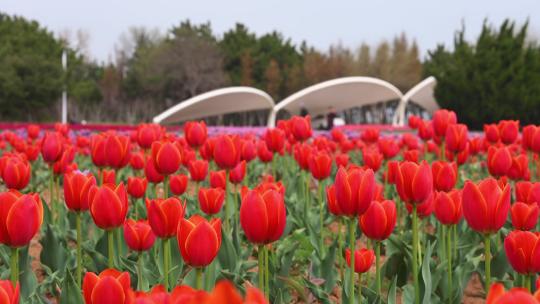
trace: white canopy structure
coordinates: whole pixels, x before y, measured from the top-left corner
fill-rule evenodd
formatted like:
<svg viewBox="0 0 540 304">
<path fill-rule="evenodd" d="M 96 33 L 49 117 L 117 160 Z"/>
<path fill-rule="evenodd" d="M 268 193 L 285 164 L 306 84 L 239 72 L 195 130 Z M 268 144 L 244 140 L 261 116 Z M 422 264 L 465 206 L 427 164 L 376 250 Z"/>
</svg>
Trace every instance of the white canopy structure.
<svg viewBox="0 0 540 304">
<path fill-rule="evenodd" d="M 372 104 L 377 102 L 401 99 L 403 95 L 396 87 L 386 81 L 370 77 L 344 77 L 323 82 L 306 88 L 288 97 L 276 105 L 270 115 L 268 122 L 268 126 L 274 126 L 277 113 L 281 110 L 286 110 L 294 114 L 298 114 L 303 105 L 313 116 L 326 113 L 331 106 L 336 112 L 354 107 Z"/>
<path fill-rule="evenodd" d="M 153 122 L 162 124 L 179 122 L 198 119 L 206 117 L 236 112 L 266 109 L 272 110 L 275 104 L 272 97 L 265 92 L 252 87 L 229 87 L 214 90 L 195 96 L 180 103 L 170 108 L 153 118 Z"/>
<path fill-rule="evenodd" d="M 403 96 L 399 105 L 396 111 L 393 123 L 399 125 L 405 125 L 405 110 L 407 105 L 411 100 L 420 106 L 429 113 L 432 113 L 440 108 L 434 97 L 434 91 L 437 81 L 435 77 L 431 76 L 422 81 L 412 88 Z"/>
<path fill-rule="evenodd" d="M 327 81 L 313 85 L 289 96 L 275 106 L 270 114 L 268 121 L 268 126 L 271 127 L 275 126 L 277 113 L 282 110 L 286 110 L 293 114 L 298 114 L 303 106 L 313 116 L 326 113 L 331 106 L 336 111 L 340 111 L 351 108 L 382 102 L 393 100 L 399 100 L 400 102 L 393 120 L 393 124 L 403 125 L 405 120 L 405 111 L 407 103 L 412 100 L 424 108 L 430 113 L 439 108 L 434 98 L 433 93 L 436 82 L 435 77 L 429 77 L 414 87 L 404 95 L 400 90 L 390 83 L 380 79 L 369 77 L 345 77 Z"/>
</svg>

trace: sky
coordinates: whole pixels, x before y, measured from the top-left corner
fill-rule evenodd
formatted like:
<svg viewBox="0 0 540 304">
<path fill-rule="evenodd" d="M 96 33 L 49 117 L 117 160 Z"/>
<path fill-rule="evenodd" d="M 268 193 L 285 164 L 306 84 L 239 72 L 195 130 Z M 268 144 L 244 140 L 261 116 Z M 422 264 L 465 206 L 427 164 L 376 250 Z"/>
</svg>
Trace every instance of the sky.
<svg viewBox="0 0 540 304">
<path fill-rule="evenodd" d="M 467 39 L 473 39 L 479 34 L 483 22 L 487 19 L 490 24 L 499 25 L 504 19 L 509 18 L 521 24 L 528 19 L 533 36 L 540 37 L 540 0 L 455 0 L 451 1 L 429 0 L 354 0 L 334 0 L 330 1 L 308 0 L 213 0 L 130 0 L 94 0 L 90 1 L 74 0 L 0 0 L 0 12 L 19 15 L 38 21 L 50 30 L 58 34 L 67 30 L 74 32 L 80 29 L 89 34 L 89 55 L 100 62 L 113 59 L 115 45 L 119 44 L 120 35 L 133 26 L 142 26 L 159 29 L 163 33 L 183 20 L 189 19 L 194 23 L 210 22 L 215 33 L 222 34 L 239 22 L 244 23 L 251 31 L 261 34 L 277 30 L 297 44 L 305 40 L 308 44 L 325 51 L 332 44 L 338 43 L 351 48 L 357 48 L 363 41 L 373 46 L 384 40 L 389 40 L 403 32 L 417 41 L 423 57 L 438 44 L 451 45 L 456 31 L 465 25 Z"/>
</svg>

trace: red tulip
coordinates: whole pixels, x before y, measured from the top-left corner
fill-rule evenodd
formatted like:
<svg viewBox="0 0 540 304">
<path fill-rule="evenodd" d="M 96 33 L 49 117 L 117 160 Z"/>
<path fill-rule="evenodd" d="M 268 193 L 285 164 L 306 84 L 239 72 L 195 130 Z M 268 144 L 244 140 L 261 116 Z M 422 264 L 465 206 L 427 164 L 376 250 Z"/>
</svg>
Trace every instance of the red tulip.
<svg viewBox="0 0 540 304">
<path fill-rule="evenodd" d="M 38 157 L 40 152 L 40 150 L 39 146 L 35 145 L 27 145 L 26 149 L 25 149 L 24 153 L 29 161 L 31 162 L 35 161 Z"/>
<path fill-rule="evenodd" d="M 19 282 L 16 283 L 14 287 L 10 280 L 0 280 L 0 303 L 7 304 L 19 304 L 20 296 L 20 287 Z"/>
<path fill-rule="evenodd" d="M 457 190 L 453 190 L 449 192 L 436 192 L 434 199 L 434 209 L 436 218 L 444 225 L 453 225 L 458 224 L 461 219 L 463 215 L 462 200 L 462 195 L 461 191 Z"/>
<path fill-rule="evenodd" d="M 62 156 L 63 148 L 63 138 L 59 133 L 55 132 L 46 132 L 42 140 L 41 147 L 41 153 L 44 161 L 50 164 L 55 162 Z"/>
<path fill-rule="evenodd" d="M 208 172 L 208 162 L 204 160 L 195 160 L 189 164 L 188 169 L 189 170 L 191 179 L 196 182 L 200 182 L 205 180 Z"/>
<path fill-rule="evenodd" d="M 149 250 L 153 245 L 155 241 L 156 237 L 151 228 L 147 220 L 140 220 L 136 221 L 131 219 L 127 219 L 124 224 L 124 238 L 128 247 L 132 250 L 140 252 Z"/>
<path fill-rule="evenodd" d="M 527 231 L 521 231 L 513 231 L 505 238 L 504 245 L 507 257 L 509 262 L 516 272 L 523 274 L 532 274 L 540 272 L 540 241 L 539 243 L 540 233 L 534 233 Z"/>
<path fill-rule="evenodd" d="M 405 161 L 400 163 L 396 168 L 396 183 L 397 191 L 402 200 L 409 203 L 420 203 L 427 199 L 431 196 L 433 188 L 433 180 L 432 171 L 428 164 L 424 161 L 420 164 Z"/>
<path fill-rule="evenodd" d="M 421 153 L 419 150 L 415 149 L 414 150 L 410 150 L 403 152 L 403 157 L 405 161 L 409 161 L 411 162 L 418 163 L 421 157 Z"/>
<path fill-rule="evenodd" d="M 510 144 L 514 143 L 517 139 L 519 135 L 519 121 L 517 120 L 502 120 L 498 122 L 498 127 L 501 141 L 505 144 Z"/>
<path fill-rule="evenodd" d="M 363 159 L 364 165 L 371 169 L 375 172 L 377 172 L 381 166 L 383 158 L 383 154 L 376 152 L 378 151 L 373 151 L 363 150 Z"/>
<path fill-rule="evenodd" d="M 110 183 L 111 184 L 115 184 L 116 182 L 116 171 L 112 169 L 110 170 L 102 169 L 101 172 L 101 176 L 102 184 Z"/>
<path fill-rule="evenodd" d="M 410 115 L 408 118 L 408 126 L 413 129 L 417 129 L 422 121 L 422 119 L 418 116 L 414 115 Z"/>
<path fill-rule="evenodd" d="M 434 196 L 432 193 L 428 198 L 421 203 L 416 203 L 417 214 L 419 218 L 424 218 L 428 217 L 434 212 L 435 208 L 434 200 Z M 409 214 L 412 214 L 413 210 L 413 204 L 405 202 L 405 206 Z"/>
<path fill-rule="evenodd" d="M 221 245 L 221 219 L 213 219 L 209 222 L 199 215 L 195 215 L 188 219 L 181 218 L 178 225 L 177 238 L 181 254 L 185 262 L 192 267 L 204 267 L 210 264 L 214 259 L 216 257 Z"/>
<path fill-rule="evenodd" d="M 314 178 L 320 181 L 325 179 L 329 177 L 331 173 L 332 165 L 332 159 L 327 153 L 318 151 L 320 152 L 315 152 L 311 154 L 309 160 L 308 159 L 309 164 L 309 168 L 311 173 Z"/>
<path fill-rule="evenodd" d="M 362 215 L 368 208 L 374 196 L 375 184 L 375 179 L 373 171 L 370 169 L 365 170 L 357 169 L 352 169 L 348 172 L 344 168 L 340 168 L 337 173 L 334 185 L 335 186 L 336 198 L 339 208 L 345 216 L 355 216 Z"/>
<path fill-rule="evenodd" d="M 283 149 L 285 145 L 285 134 L 282 130 L 278 128 L 273 128 L 275 129 L 267 129 L 264 137 L 267 148 L 271 151 L 275 153 L 280 153 Z"/>
<path fill-rule="evenodd" d="M 373 250 L 362 248 L 354 252 L 355 256 L 354 263 L 355 261 L 354 270 L 357 273 L 364 273 L 368 271 L 373 264 L 375 257 Z M 351 253 L 350 249 L 346 249 L 345 254 L 346 261 L 348 266 L 351 267 Z"/>
<path fill-rule="evenodd" d="M 143 153 L 141 152 L 135 152 L 131 154 L 130 161 L 130 166 L 135 170 L 139 170 L 144 169 L 145 163 L 145 158 Z"/>
<path fill-rule="evenodd" d="M 266 142 L 261 140 L 257 142 L 257 154 L 260 161 L 264 163 L 268 163 L 272 161 L 274 156 L 272 152 L 268 149 Z"/>
<path fill-rule="evenodd" d="M 40 131 L 40 129 L 39 125 L 33 124 L 31 124 L 27 126 L 27 133 L 28 137 L 32 139 L 36 139 L 39 135 Z"/>
<path fill-rule="evenodd" d="M 498 142 L 500 138 L 499 133 L 499 129 L 497 125 L 495 124 L 484 124 L 484 130 L 485 138 L 491 143 L 496 143 Z"/>
<path fill-rule="evenodd" d="M 540 183 L 534 183 L 526 181 L 522 181 L 515 184 L 515 188 L 516 200 L 523 202 L 527 204 L 533 204 L 535 203 L 540 205 Z"/>
<path fill-rule="evenodd" d="M 185 175 L 180 174 L 176 175 L 171 175 L 170 177 L 169 186 L 171 191 L 174 195 L 179 196 L 181 195 L 186 191 L 188 182 L 188 177 Z"/>
<path fill-rule="evenodd" d="M 128 209 L 128 198 L 123 182 L 118 185 L 107 183 L 99 187 L 95 186 L 91 187 L 89 194 L 89 209 L 96 226 L 105 230 L 110 230 L 122 226 L 126 217 Z"/>
<path fill-rule="evenodd" d="M 283 233 L 286 223 L 286 210 L 283 195 L 274 190 L 268 190 L 263 192 L 252 190 L 243 196 L 240 211 L 240 222 L 246 236 L 249 241 L 256 244 L 267 244 L 275 241 L 279 239 Z"/>
<path fill-rule="evenodd" d="M 217 139 L 215 138 L 208 138 L 203 145 L 199 151 L 200 154 L 202 158 L 208 161 L 212 160 L 214 156 L 215 146 Z"/>
<path fill-rule="evenodd" d="M 161 238 L 169 238 L 175 236 L 178 223 L 184 216 L 186 203 L 182 204 L 182 201 L 175 197 L 165 199 L 146 199 L 147 212 L 149 224 L 156 235 Z"/>
<path fill-rule="evenodd" d="M 462 194 L 463 210 L 465 218 L 472 229 L 481 233 L 490 233 L 497 232 L 504 224 L 507 218 L 510 207 L 510 187 L 508 184 L 502 189 L 494 178 L 488 178 L 476 184 L 470 181 L 466 181 Z"/>
<path fill-rule="evenodd" d="M 504 286 L 500 283 L 496 283 L 491 286 L 486 300 L 486 304 L 513 304 L 517 303 L 524 304 L 538 304 L 540 301 L 540 293 L 538 292 L 535 293 L 534 298 L 526 289 L 520 288 L 513 288 L 509 291 L 505 293 Z"/>
<path fill-rule="evenodd" d="M 198 194 L 198 198 L 201 210 L 206 214 L 211 215 L 219 213 L 223 205 L 225 197 L 225 191 L 221 188 L 200 188 Z"/>
<path fill-rule="evenodd" d="M 68 209 L 76 212 L 85 211 L 89 209 L 89 192 L 92 187 L 96 185 L 96 180 L 94 176 L 89 173 L 85 174 L 81 172 L 72 172 L 64 175 L 64 197 L 66 205 Z"/>
<path fill-rule="evenodd" d="M 507 174 L 510 169 L 512 165 L 512 155 L 507 147 L 502 147 L 498 148 L 491 146 L 488 150 L 488 156 L 487 161 L 489 173 L 493 176 L 498 177 L 507 175 Z"/>
<path fill-rule="evenodd" d="M 335 158 L 336 166 L 339 167 L 347 167 L 347 166 L 349 162 L 349 155 L 344 153 L 340 153 L 342 154 L 338 154 Z"/>
<path fill-rule="evenodd" d="M 130 277 L 128 272 L 120 272 L 114 269 L 106 269 L 98 275 L 91 272 L 87 272 L 84 277 L 82 289 L 85 302 L 85 304 L 128 304 L 134 301 L 130 286 Z"/>
<path fill-rule="evenodd" d="M 522 135 L 522 145 L 524 149 L 538 153 L 540 152 L 540 128 L 534 125 L 528 125 L 523 128 Z"/>
<path fill-rule="evenodd" d="M 132 197 L 137 199 L 140 198 L 144 197 L 144 196 L 146 192 L 148 182 L 146 178 L 142 177 L 128 177 L 127 188 L 128 194 Z"/>
<path fill-rule="evenodd" d="M 367 127 L 362 133 L 361 136 L 362 141 L 369 143 L 376 143 L 379 139 L 379 130 L 376 128 Z"/>
<path fill-rule="evenodd" d="M 294 150 L 293 154 L 295 159 L 299 165 L 301 169 L 305 170 L 309 170 L 309 161 L 308 161 L 310 156 L 313 151 L 313 149 L 310 145 L 306 143 L 301 143 L 303 144 L 298 144 L 294 146 Z"/>
<path fill-rule="evenodd" d="M 434 132 L 433 125 L 431 121 L 423 121 L 423 120 L 419 123 L 418 130 L 418 135 L 422 140 L 427 141 L 433 138 L 434 134 Z"/>
<path fill-rule="evenodd" d="M 15 190 L 0 193 L 0 223 L 0 243 L 4 244 L 11 247 L 25 247 L 37 233 L 43 221 L 43 206 L 38 194 L 22 194 Z"/>
<path fill-rule="evenodd" d="M 517 202 L 512 205 L 511 210 L 511 218 L 513 227 L 518 230 L 532 230 L 536 227 L 540 210 L 538 204 L 528 204 L 521 202 Z"/>
<path fill-rule="evenodd" d="M 439 191 L 443 191 L 447 192 L 453 189 L 455 185 L 457 180 L 457 175 L 458 173 L 457 164 L 454 162 L 451 163 L 439 161 L 432 162 L 432 171 L 434 186 L 435 190 Z"/>
<path fill-rule="evenodd" d="M 392 200 L 378 201 L 374 200 L 370 205 L 366 212 L 360 217 L 359 224 L 362 231 L 369 239 L 381 241 L 387 239 L 391 234 L 396 224 L 396 206 Z"/>
<path fill-rule="evenodd" d="M 218 171 L 211 171 L 210 174 L 210 184 L 212 188 L 220 188 L 224 190 L 226 190 L 227 182 L 227 177 L 226 172 L 225 170 L 222 170 Z"/>
<path fill-rule="evenodd" d="M 520 155 L 512 158 L 512 164 L 509 170 L 508 169 L 507 175 L 510 179 L 515 180 L 530 180 L 529 162 L 527 157 L 524 153 Z"/>
<path fill-rule="evenodd" d="M 241 159 L 246 161 L 248 162 L 256 158 L 257 156 L 257 152 L 255 144 L 253 140 L 243 140 L 241 146 Z"/>
<path fill-rule="evenodd" d="M 308 115 L 304 117 L 298 116 L 294 116 L 289 120 L 289 124 L 290 130 L 295 139 L 299 141 L 304 141 L 310 138 L 312 134 L 311 121 L 311 119 L 309 115 Z"/>
<path fill-rule="evenodd" d="M 30 180 L 31 174 L 31 167 L 25 156 L 16 154 L 6 154 L 0 159 L 0 174 L 7 188 L 11 189 L 20 190 L 24 189 L 28 184 Z"/>
<path fill-rule="evenodd" d="M 130 141 L 129 137 L 115 134 L 116 133 L 111 133 L 106 136 L 105 147 L 105 158 L 108 166 L 112 167 L 117 169 L 125 167 L 129 162 L 131 149 L 130 146 Z"/>
<path fill-rule="evenodd" d="M 207 128 L 204 121 L 197 122 L 193 121 L 191 122 L 186 122 L 184 126 L 184 132 L 185 138 L 188 144 L 193 148 L 197 148 L 203 145 L 206 140 L 207 136 Z"/>
<path fill-rule="evenodd" d="M 335 191 L 335 187 L 336 186 L 332 185 L 326 188 L 326 192 L 328 207 L 329 212 L 336 216 L 341 216 L 342 214 L 341 210 L 339 208 L 339 204 L 337 203 Z"/>
<path fill-rule="evenodd" d="M 455 112 L 444 109 L 442 109 L 434 112 L 432 120 L 433 124 L 433 127 L 436 135 L 440 137 L 444 137 L 446 135 L 446 131 L 449 125 L 456 124 L 457 122 L 457 118 Z"/>
<path fill-rule="evenodd" d="M 95 134 L 91 136 L 90 145 L 92 162 L 97 166 L 100 167 L 104 167 L 108 165 L 107 163 L 106 148 L 106 137 L 102 134 Z"/>
<path fill-rule="evenodd" d="M 220 168 L 225 169 L 232 169 L 239 163 L 240 159 L 240 153 L 239 146 L 238 137 L 233 136 L 229 135 L 221 135 L 216 138 L 215 143 L 213 154 L 214 159 L 216 163 Z"/>
<path fill-rule="evenodd" d="M 77 164 L 73 163 L 75 156 L 75 149 L 71 146 L 66 146 L 59 160 L 53 164 L 53 172 L 55 175 L 59 175 L 71 172 L 72 171 L 77 169 Z"/>
<path fill-rule="evenodd" d="M 156 184 L 160 183 L 164 180 L 164 176 L 159 173 L 156 168 L 153 161 L 152 160 L 149 156 L 146 162 L 144 173 L 148 181 L 154 184 Z"/>
<path fill-rule="evenodd" d="M 468 129 L 466 125 L 462 124 L 452 124 L 447 127 L 445 138 L 446 144 L 447 149 L 453 152 L 459 152 L 465 149 L 468 142 Z"/>
<path fill-rule="evenodd" d="M 394 157 L 398 154 L 400 149 L 399 146 L 394 139 L 390 138 L 380 138 L 378 142 L 378 147 L 379 151 L 383 154 L 385 159 L 390 159 Z"/>
<path fill-rule="evenodd" d="M 243 181 L 246 174 L 246 161 L 242 160 L 234 169 L 229 172 L 229 181 L 233 184 L 239 184 Z"/>
<path fill-rule="evenodd" d="M 158 142 L 153 143 L 151 148 L 152 154 L 152 160 L 157 171 L 162 175 L 170 175 L 176 172 L 180 167 L 182 161 L 182 157 L 181 153 L 179 149 L 174 143 L 168 142 Z"/>
<path fill-rule="evenodd" d="M 154 141 L 158 141 L 161 137 L 163 132 L 161 126 L 157 124 L 141 124 L 137 126 L 136 136 L 136 140 L 139 146 L 144 149 L 149 149 Z"/>
</svg>

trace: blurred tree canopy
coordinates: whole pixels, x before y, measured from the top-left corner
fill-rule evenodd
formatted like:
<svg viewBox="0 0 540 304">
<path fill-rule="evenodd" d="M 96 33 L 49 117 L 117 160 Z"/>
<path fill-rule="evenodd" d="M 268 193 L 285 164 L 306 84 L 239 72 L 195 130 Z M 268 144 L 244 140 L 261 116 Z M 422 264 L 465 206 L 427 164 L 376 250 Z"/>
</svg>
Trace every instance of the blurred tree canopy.
<svg viewBox="0 0 540 304">
<path fill-rule="evenodd" d="M 480 35 L 474 44 L 465 41 L 465 28 L 458 32 L 455 36 L 453 50 L 441 45 L 429 53 L 429 58 L 424 64 L 425 74 L 434 76 L 439 80 L 435 92 L 438 101 L 441 106 L 456 111 L 459 115 L 459 119 L 474 129 L 481 129 L 484 123 L 494 122 L 503 119 L 520 119 L 522 124 L 536 123 L 540 121 L 540 47 L 526 40 L 528 23 L 518 28 L 513 22 L 507 20 L 497 29 L 491 27 L 485 22 Z"/>
<path fill-rule="evenodd" d="M 95 82 L 101 75 L 101 68 L 96 65 L 87 64 L 81 54 L 76 50 L 69 47 L 65 41 L 55 38 L 53 34 L 34 21 L 29 21 L 21 17 L 0 14 L 0 119 L 7 120 L 48 120 L 57 116 L 52 109 L 60 98 L 63 87 L 66 85 L 71 96 L 74 100 L 82 102 L 95 102 L 101 100 L 101 94 Z M 69 66 L 68 71 L 64 73 L 61 63 L 61 55 L 64 49 L 67 51 Z"/>
<path fill-rule="evenodd" d="M 115 48 L 115 56 L 106 63 L 97 63 L 91 60 L 83 48 L 88 42 L 74 43 L 69 39 L 56 37 L 36 22 L 0 14 L 0 90 L 1 120 L 50 120 L 58 117 L 60 95 L 66 83 L 70 102 L 69 115 L 72 120 L 139 122 L 149 120 L 158 113 L 183 100 L 207 91 L 226 86 L 251 86 L 267 91 L 275 100 L 279 101 L 297 91 L 313 84 L 338 77 L 351 76 L 369 76 L 378 77 L 395 83 L 397 87 L 405 91 L 421 80 L 422 68 L 415 41 L 410 42 L 403 33 L 392 41 L 384 41 L 373 49 L 364 43 L 358 50 L 352 50 L 340 44 L 332 45 L 325 51 L 318 50 L 304 42 L 297 45 L 277 31 L 258 35 L 239 23 L 221 35 L 214 33 L 210 23 L 193 24 L 188 20 L 181 22 L 164 33 L 150 28 L 138 27 L 131 28 L 121 36 Z M 68 71 L 64 72 L 61 65 L 61 54 L 64 49 L 68 52 Z M 228 120 L 254 121 L 252 117 L 241 115 Z M 255 121 L 262 121 L 258 112 Z M 219 122 L 227 123 L 227 119 Z"/>
</svg>

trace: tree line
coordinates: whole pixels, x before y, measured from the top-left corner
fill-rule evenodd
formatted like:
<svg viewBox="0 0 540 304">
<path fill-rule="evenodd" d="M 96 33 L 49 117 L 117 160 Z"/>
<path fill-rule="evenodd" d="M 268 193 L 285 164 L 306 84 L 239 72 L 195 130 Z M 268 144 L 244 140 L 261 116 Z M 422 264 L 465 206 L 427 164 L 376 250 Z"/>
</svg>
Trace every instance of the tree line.
<svg viewBox="0 0 540 304">
<path fill-rule="evenodd" d="M 527 122 L 538 117 L 538 106 L 533 110 L 523 110 L 540 102 L 539 67 L 540 50 L 537 45 L 526 41 L 527 24 L 517 31 L 513 23 L 507 21 L 497 30 L 485 24 L 477 43 L 466 42 L 463 37 L 464 29 L 457 33 L 453 49 L 440 45 L 422 62 L 416 42 L 403 34 L 373 46 L 364 43 L 354 49 L 338 44 L 331 45 L 327 50 L 319 50 L 305 42 L 296 44 L 278 31 L 257 35 L 240 22 L 220 36 L 214 32 L 210 23 L 194 24 L 186 20 L 164 32 L 142 27 L 129 28 L 120 38 L 115 48 L 114 59 L 102 64 L 88 56 L 83 43 L 78 43 L 65 37 L 57 37 L 36 21 L 0 13 L 0 119 L 22 121 L 50 121 L 58 119 L 59 101 L 63 87 L 67 88 L 70 104 L 70 118 L 75 121 L 116 122 L 132 123 L 149 120 L 158 113 L 185 99 L 216 88 L 239 85 L 256 87 L 267 92 L 277 101 L 307 86 L 330 79 L 347 76 L 370 76 L 387 80 L 405 92 L 427 75 L 434 75 L 439 81 L 436 92 L 439 103 L 458 112 L 465 121 L 476 127 L 486 120 L 497 120 L 506 117 L 523 117 Z M 387 105 L 395 108 L 396 101 L 352 110 L 345 113 L 345 117 L 358 122 L 388 122 Z M 233 122 L 263 124 L 264 115 L 240 113 L 213 119 L 215 123 L 228 124 Z M 64 49 L 68 55 L 68 70 L 63 72 L 60 59 Z M 512 107 L 515 102 L 521 103 L 521 107 Z M 413 104 L 409 110 L 419 111 Z M 518 108 L 527 113 L 515 113 Z M 493 117 L 490 110 L 499 114 Z"/>
</svg>

